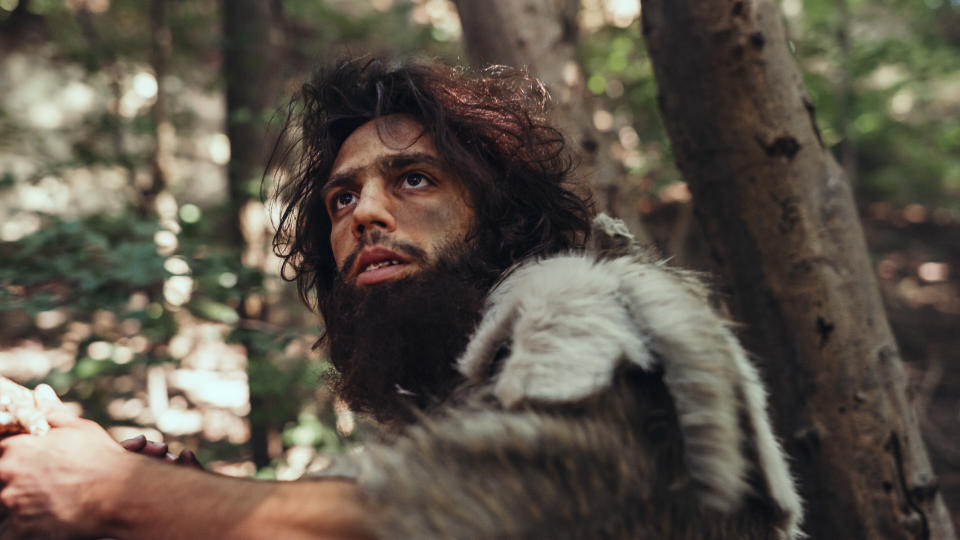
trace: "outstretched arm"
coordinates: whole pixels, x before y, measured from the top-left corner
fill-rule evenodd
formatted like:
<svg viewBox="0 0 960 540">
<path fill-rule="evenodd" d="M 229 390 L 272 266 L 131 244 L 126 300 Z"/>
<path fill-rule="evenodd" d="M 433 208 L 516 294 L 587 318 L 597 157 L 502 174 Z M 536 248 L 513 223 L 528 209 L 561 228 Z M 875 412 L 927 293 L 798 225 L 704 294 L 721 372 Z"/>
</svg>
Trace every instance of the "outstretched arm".
<svg viewBox="0 0 960 540">
<path fill-rule="evenodd" d="M 53 428 L 45 436 L 19 435 L 0 440 L 0 502 L 11 512 L 0 530 L 0 538 L 15 538 L 39 536 L 87 536 L 176 538 L 189 537 L 370 538 L 364 523 L 363 505 L 352 483 L 336 481 L 295 482 L 291 483 L 252 481 L 225 477 L 176 466 L 125 451 L 102 428 L 67 411 L 48 387 L 38 388 L 38 400 Z"/>
</svg>

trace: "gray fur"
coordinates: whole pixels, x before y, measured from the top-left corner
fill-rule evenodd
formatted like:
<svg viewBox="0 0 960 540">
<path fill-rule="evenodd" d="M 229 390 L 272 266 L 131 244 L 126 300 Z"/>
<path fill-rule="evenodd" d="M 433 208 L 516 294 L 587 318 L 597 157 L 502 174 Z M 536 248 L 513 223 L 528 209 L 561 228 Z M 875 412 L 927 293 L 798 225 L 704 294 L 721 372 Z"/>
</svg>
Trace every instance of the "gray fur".
<svg viewBox="0 0 960 540">
<path fill-rule="evenodd" d="M 657 540 L 779 539 L 790 516 L 765 499 L 757 498 L 733 512 L 723 512 L 698 503 L 699 483 L 688 474 L 682 459 L 683 445 L 675 416 L 660 377 L 635 370 L 617 375 L 612 388 L 576 404 L 529 405 L 509 410 L 496 406 L 490 387 L 475 389 L 467 400 L 413 426 L 391 444 L 371 446 L 359 482 L 371 511 L 372 525 L 380 538 L 455 539 L 614 539 L 627 538 Z"/>
</svg>

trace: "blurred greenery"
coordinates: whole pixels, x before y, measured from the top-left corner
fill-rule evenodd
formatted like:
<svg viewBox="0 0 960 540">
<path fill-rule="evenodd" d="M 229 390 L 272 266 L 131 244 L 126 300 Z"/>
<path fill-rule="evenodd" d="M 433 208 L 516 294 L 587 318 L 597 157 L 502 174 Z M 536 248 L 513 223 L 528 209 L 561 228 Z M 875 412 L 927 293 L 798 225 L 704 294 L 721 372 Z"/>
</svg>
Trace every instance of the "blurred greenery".
<svg viewBox="0 0 960 540">
<path fill-rule="evenodd" d="M 0 0 L 0 355 L 0 368 L 31 384 L 45 380 L 104 425 L 156 430 L 174 444 L 199 446 L 202 460 L 235 464 L 250 459 L 242 423 L 266 414 L 275 428 L 269 440 L 274 463 L 256 474 L 283 477 L 295 447 L 339 452 L 365 433 L 332 399 L 323 383 L 333 371 L 311 346 L 320 332 L 315 316 L 297 304 L 295 291 L 280 279 L 267 245 L 256 246 L 266 262 L 243 265 L 223 173 L 230 149 L 225 139 L 219 2 L 209 0 L 167 2 L 171 49 L 164 79 L 156 80 L 151 2 L 128 0 Z M 785 18 L 825 140 L 849 169 L 863 207 L 880 202 L 900 209 L 914 204 L 958 222 L 960 193 L 960 4 L 947 0 L 847 0 L 847 17 L 836 0 L 783 0 Z M 445 0 L 271 1 L 274 44 L 283 54 L 278 71 L 285 95 L 295 90 L 314 64 L 343 53 L 436 56 L 455 63 L 463 58 L 454 8 Z M 608 13 L 614 2 L 586 2 L 580 52 L 589 87 L 612 117 L 624 167 L 656 197 L 659 189 L 679 181 L 657 110 L 657 91 L 637 20 L 625 23 Z M 160 197 L 149 191 L 157 139 L 165 128 L 174 134 L 171 174 Z M 248 410 L 211 389 L 237 375 L 246 377 L 247 402 L 268 404 Z M 209 372 L 220 378 L 197 389 L 182 381 Z M 167 103 L 160 125 L 151 108 L 160 87 Z M 266 316 L 252 319 L 247 301 L 262 303 Z M 168 386 L 151 386 L 151 373 L 165 374 Z M 157 395 L 167 416 L 153 414 Z M 263 119 L 264 126 L 283 118 L 280 114 Z"/>
</svg>

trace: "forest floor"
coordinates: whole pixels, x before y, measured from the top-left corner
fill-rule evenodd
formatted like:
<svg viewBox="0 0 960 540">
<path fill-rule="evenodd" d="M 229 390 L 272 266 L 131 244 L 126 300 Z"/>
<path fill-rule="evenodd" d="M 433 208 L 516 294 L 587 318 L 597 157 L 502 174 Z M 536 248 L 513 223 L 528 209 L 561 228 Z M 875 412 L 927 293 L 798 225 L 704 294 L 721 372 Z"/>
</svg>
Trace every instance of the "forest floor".
<svg viewBox="0 0 960 540">
<path fill-rule="evenodd" d="M 933 213 L 919 206 L 895 208 L 885 203 L 877 203 L 864 209 L 861 216 L 877 279 L 892 328 L 903 358 L 911 392 L 928 450 L 943 493 L 956 526 L 960 531 L 960 218 L 943 212 Z M 644 225 L 665 254 L 671 251 L 664 246 L 676 245 L 675 233 L 691 228 L 679 223 L 689 216 L 682 203 L 656 205 L 644 218 Z M 677 256 L 679 264 L 705 269 L 709 268 L 706 247 L 695 231 L 685 243 L 684 252 Z"/>
</svg>

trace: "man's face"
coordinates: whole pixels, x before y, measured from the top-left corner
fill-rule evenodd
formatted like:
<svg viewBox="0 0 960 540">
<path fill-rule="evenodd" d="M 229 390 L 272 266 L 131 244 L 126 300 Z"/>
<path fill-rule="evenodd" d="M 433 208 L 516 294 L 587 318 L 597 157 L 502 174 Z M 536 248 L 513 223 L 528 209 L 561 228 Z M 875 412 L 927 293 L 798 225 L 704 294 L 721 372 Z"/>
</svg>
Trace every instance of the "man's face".
<svg viewBox="0 0 960 540">
<path fill-rule="evenodd" d="M 462 184 L 443 164 L 438 155 L 431 136 L 425 132 L 421 123 L 406 115 L 388 115 L 359 126 L 344 142 L 334 162 L 329 179 L 321 192 L 331 221 L 330 240 L 334 258 L 345 284 L 359 287 L 396 280 L 424 269 L 434 260 L 442 246 L 462 243 L 473 225 L 474 213 L 467 202 Z"/>
</svg>

